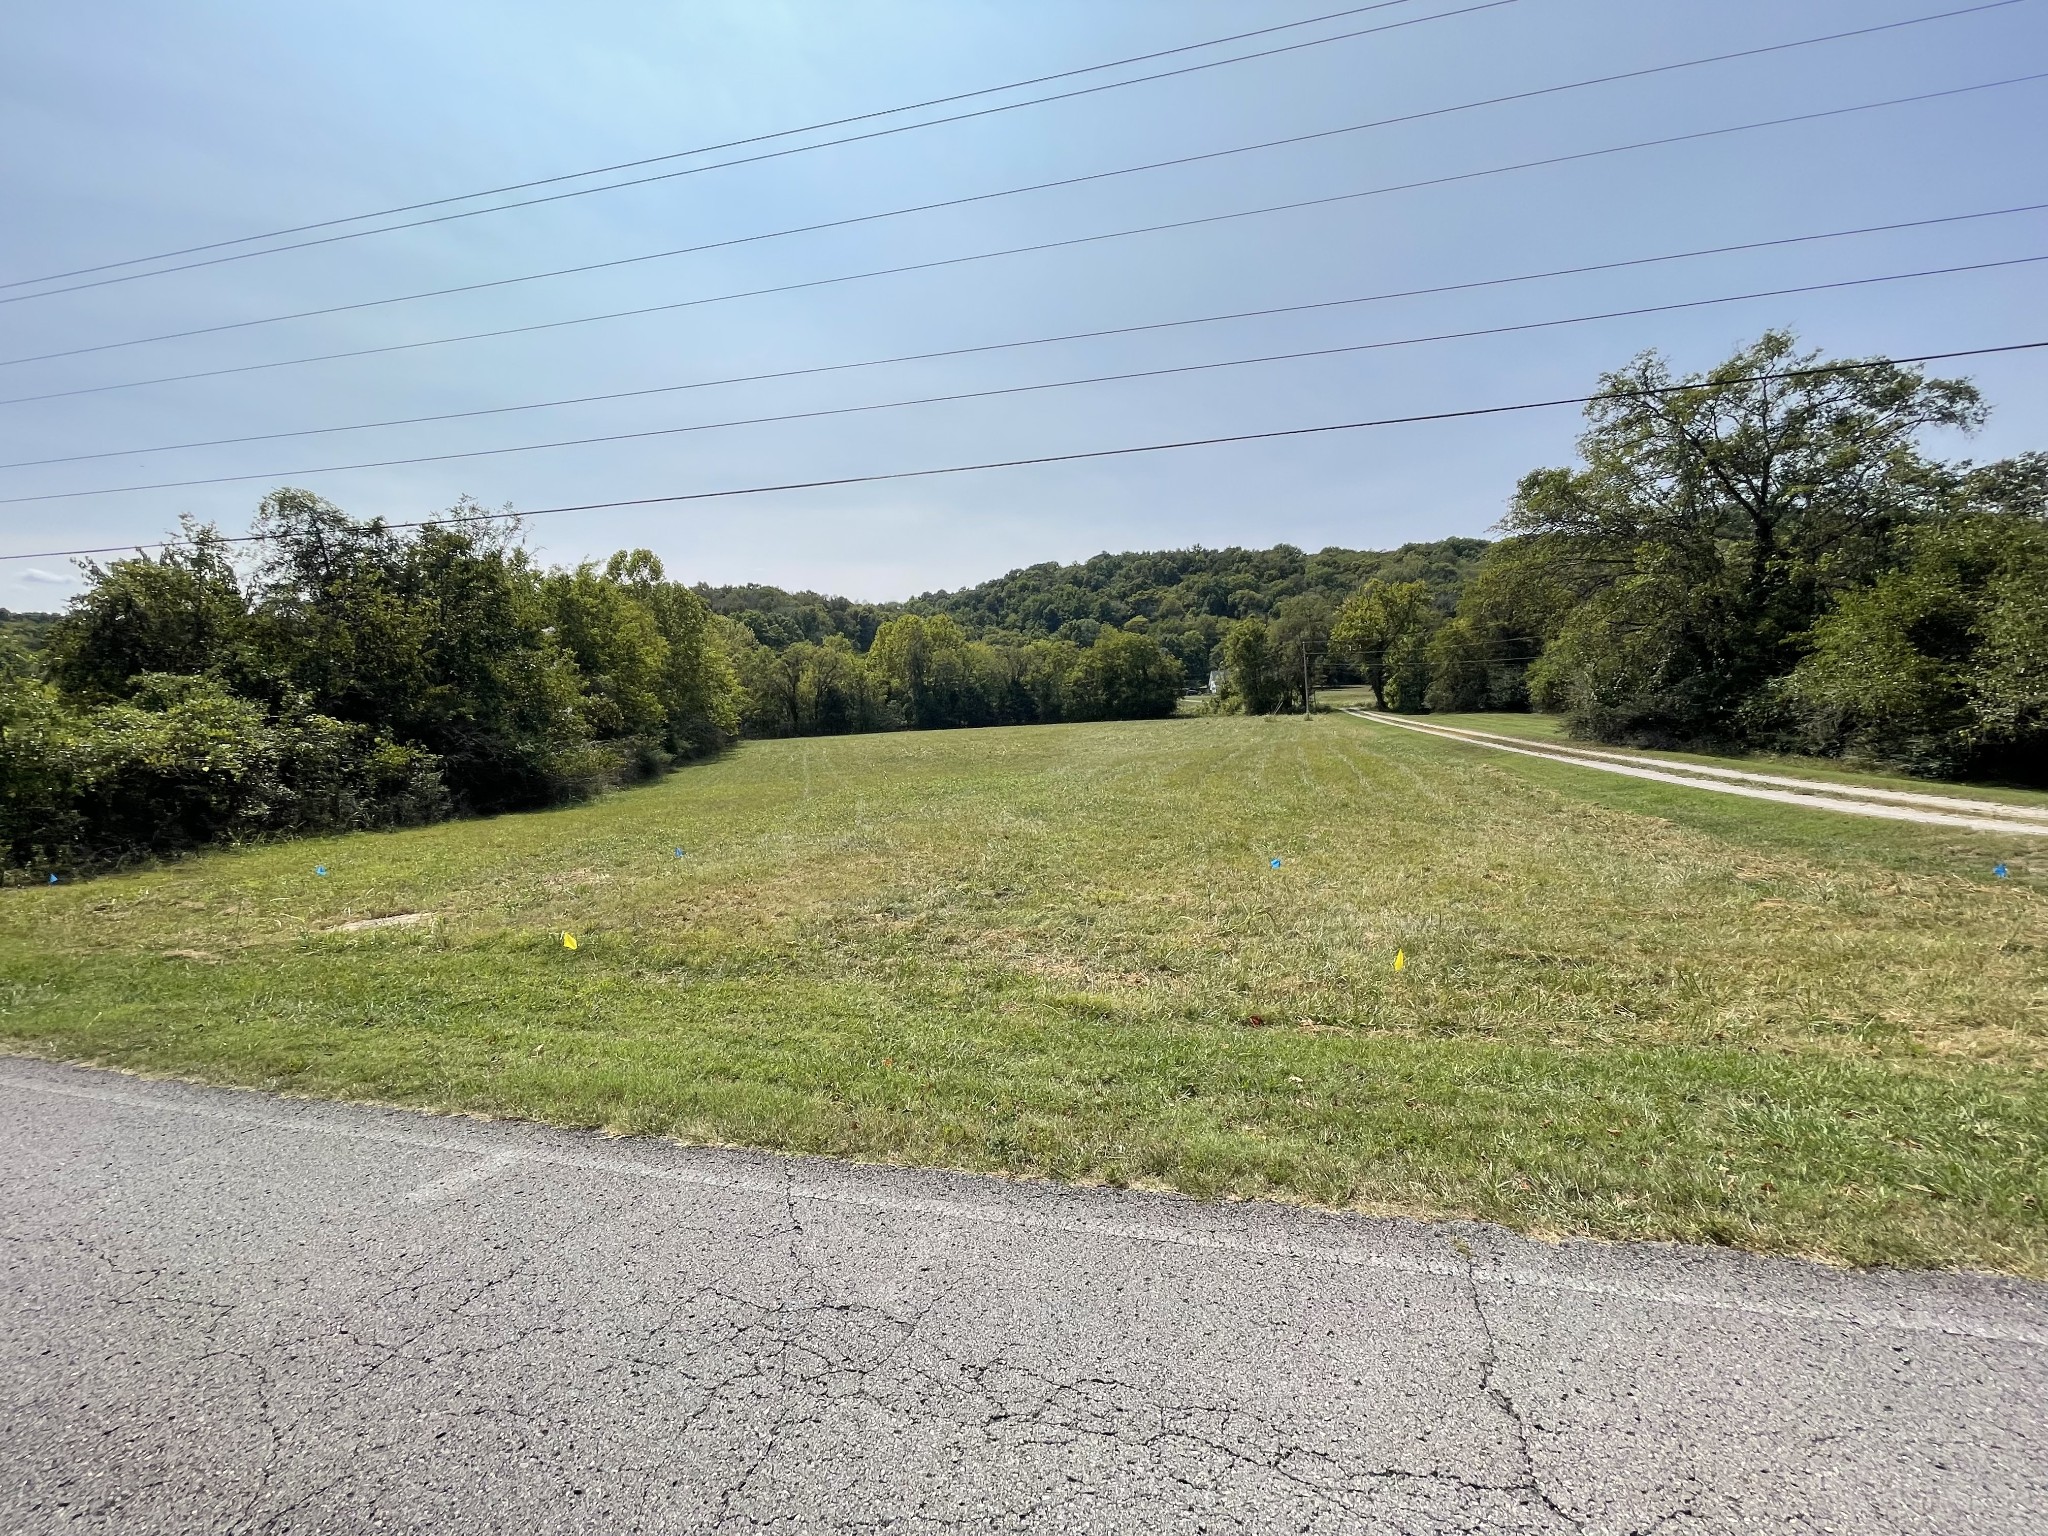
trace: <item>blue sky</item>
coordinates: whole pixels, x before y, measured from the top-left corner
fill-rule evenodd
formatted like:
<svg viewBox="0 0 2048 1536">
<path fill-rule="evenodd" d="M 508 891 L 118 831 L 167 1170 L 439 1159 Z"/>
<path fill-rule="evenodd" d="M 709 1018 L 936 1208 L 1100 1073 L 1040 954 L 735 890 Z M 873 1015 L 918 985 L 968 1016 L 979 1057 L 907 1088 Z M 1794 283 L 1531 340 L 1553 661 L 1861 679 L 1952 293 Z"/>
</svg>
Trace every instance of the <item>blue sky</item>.
<svg viewBox="0 0 2048 1536">
<path fill-rule="evenodd" d="M 884 3 L 153 5 L 120 1 L 16 11 L 0 69 L 0 279 L 18 278 L 769 131 L 1316 15 L 1324 5 L 1141 0 Z M 1445 295 L 464 421 L 0 471 L 0 498 L 236 474 L 243 482 L 0 505 L 0 554 L 156 538 L 186 512 L 238 532 L 270 484 L 305 484 L 355 513 L 423 517 L 465 495 L 528 509 L 1573 395 L 1644 347 L 1701 368 L 1773 324 L 1832 354 L 1911 353 L 2048 337 L 2048 263 L 1326 358 L 439 464 L 305 474 L 322 466 L 702 423 L 1501 325 L 2048 253 L 2047 212 Z M 465 410 L 1514 275 L 1695 248 L 2048 202 L 2041 159 L 2048 81 L 1220 224 L 465 344 L 0 406 L 0 460 L 39 458 Z M 1485 10 L 1040 107 L 517 211 L 0 306 L 0 358 L 24 356 L 643 253 L 1205 151 L 1956 8 L 1969 0 L 1520 0 Z M 2048 0 L 2033 0 L 1907 29 L 1199 164 L 478 293 L 0 368 L 0 396 L 39 394 L 588 315 L 1326 195 L 2048 70 Z M 1570 460 L 1577 417 L 1557 411 L 959 477 L 534 520 L 534 544 L 562 563 L 644 544 L 687 580 L 775 582 L 885 600 L 1042 560 L 1193 543 L 1372 547 L 1489 529 L 1523 471 Z M 1982 459 L 2047 445 L 2048 354 L 1955 364 L 1983 384 L 1996 411 L 1980 438 L 1932 446 Z M 0 563 L 0 606 L 58 607 L 68 565 Z M 1422 0 L 1176 63 L 1465 8 L 1477 0 Z"/>
</svg>

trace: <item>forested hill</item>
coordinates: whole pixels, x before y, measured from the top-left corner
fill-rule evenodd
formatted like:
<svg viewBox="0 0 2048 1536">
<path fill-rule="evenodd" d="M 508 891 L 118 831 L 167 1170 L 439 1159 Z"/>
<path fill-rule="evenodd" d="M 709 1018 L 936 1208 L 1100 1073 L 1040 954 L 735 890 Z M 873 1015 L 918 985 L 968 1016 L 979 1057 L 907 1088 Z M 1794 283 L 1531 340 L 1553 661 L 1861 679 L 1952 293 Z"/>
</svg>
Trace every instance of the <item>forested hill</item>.
<svg viewBox="0 0 2048 1536">
<path fill-rule="evenodd" d="M 881 623 L 898 613 L 948 614 L 976 638 L 1029 638 L 1056 636 L 1087 646 L 1104 625 L 1127 627 L 1135 619 L 1181 662 L 1194 682 L 1205 676 L 1214 649 L 1231 621 L 1245 617 L 1285 617 L 1291 609 L 1318 608 L 1324 617 L 1369 578 L 1427 582 L 1446 615 L 1488 544 L 1478 538 L 1452 538 L 1383 552 L 1327 548 L 1311 555 L 1288 544 L 1257 551 L 1239 547 L 1103 554 L 1070 566 L 1050 562 L 1023 568 L 970 588 L 922 594 L 906 603 L 867 603 L 758 585 L 695 588 L 713 610 L 737 618 L 772 648 L 843 635 L 864 650 Z"/>
<path fill-rule="evenodd" d="M 1453 538 L 1430 543 L 1410 543 L 1388 553 L 1328 547 L 1312 555 L 1286 544 L 1259 551 L 1236 547 L 1099 555 L 1075 565 L 1044 562 L 964 590 L 923 594 L 907 605 L 917 611 L 949 613 L 974 632 L 1009 630 L 1027 636 L 1056 633 L 1075 622 L 1123 625 L 1140 616 L 1153 625 L 1203 617 L 1222 620 L 1275 614 L 1287 598 L 1321 597 L 1333 607 L 1374 575 L 1392 581 L 1424 580 L 1450 605 L 1488 543 L 1478 538 Z"/>
<path fill-rule="evenodd" d="M 4 651 L 8 642 L 16 643 L 26 652 L 36 652 L 42 649 L 59 618 L 59 614 L 44 612 L 21 612 L 0 608 L 0 651 Z"/>
<path fill-rule="evenodd" d="M 845 636 L 858 650 L 866 651 L 883 621 L 905 610 L 901 603 L 866 603 L 810 591 L 790 591 L 765 584 L 715 585 L 700 583 L 693 589 L 715 613 L 740 620 L 762 643 L 779 650 L 801 641 L 820 643 L 834 635 Z"/>
</svg>

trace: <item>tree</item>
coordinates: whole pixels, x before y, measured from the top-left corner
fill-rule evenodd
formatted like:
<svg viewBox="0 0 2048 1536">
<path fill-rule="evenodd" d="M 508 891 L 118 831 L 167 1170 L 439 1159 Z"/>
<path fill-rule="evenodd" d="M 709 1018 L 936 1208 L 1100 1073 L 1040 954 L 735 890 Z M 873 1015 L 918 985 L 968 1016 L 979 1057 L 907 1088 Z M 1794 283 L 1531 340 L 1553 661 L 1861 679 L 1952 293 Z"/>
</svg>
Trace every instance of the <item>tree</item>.
<svg viewBox="0 0 2048 1536">
<path fill-rule="evenodd" d="M 877 681 L 866 660 L 847 637 L 835 633 L 807 652 L 800 699 L 801 713 L 811 730 L 821 733 L 862 732 L 883 729 L 891 723 L 885 690 Z"/>
<path fill-rule="evenodd" d="M 1181 668 L 1146 635 L 1109 629 L 1092 645 L 1078 654 L 1067 685 L 1066 718 L 1079 720 L 1157 718 L 1171 715 L 1177 707 L 1183 676 Z"/>
<path fill-rule="evenodd" d="M 1422 651 L 1435 618 L 1429 586 L 1421 581 L 1390 583 L 1375 577 L 1347 599 L 1338 611 L 1331 630 L 1331 645 L 1359 661 L 1379 709 L 1389 708 L 1390 680 L 1401 684 L 1394 691 L 1394 703 L 1410 711 L 1422 705 Z"/>
<path fill-rule="evenodd" d="M 1275 649 L 1268 625 L 1263 619 L 1252 617 L 1239 620 L 1227 633 L 1223 643 L 1223 659 L 1228 672 L 1228 691 L 1246 713 L 1261 714 L 1273 712 L 1285 701 L 1287 685 L 1284 662 Z"/>
<path fill-rule="evenodd" d="M 1780 693 L 1798 709 L 1810 745 L 1933 774 L 1996 773 L 2048 781 L 2048 524 L 2031 517 L 1978 512 L 1945 519 L 1914 530 L 1904 563 L 1846 597 L 1813 627 L 1811 652 L 1787 675 Z"/>
<path fill-rule="evenodd" d="M 1840 594 L 1868 583 L 1892 563 L 1899 532 L 1945 507 L 1955 477 L 1919 452 L 1918 437 L 1930 428 L 1975 429 L 1985 414 L 1975 387 L 1888 363 L 1826 364 L 1783 332 L 1772 332 L 1706 374 L 1676 380 L 1662 358 L 1651 352 L 1603 379 L 1579 444 L 1583 469 L 1540 469 L 1522 480 L 1504 526 L 1531 539 L 1526 557 L 1549 566 L 1549 584 L 1579 597 L 1531 678 L 1532 689 L 1571 712 L 1576 729 L 1600 739 L 1650 742 L 1741 737 L 1752 724 L 1743 714 L 1769 682 L 1797 664 L 1808 631 Z"/>
<path fill-rule="evenodd" d="M 650 614 L 668 650 L 659 689 L 666 718 L 666 750 L 677 759 L 688 759 L 721 750 L 739 734 L 739 686 L 726 651 L 717 641 L 717 619 L 705 599 L 691 589 L 665 579 L 663 565 L 651 551 L 615 552 L 606 565 L 606 579 L 626 586 Z"/>
<path fill-rule="evenodd" d="M 498 811 L 555 803 L 719 745 L 737 731 L 737 686 L 702 599 L 670 582 L 647 550 L 569 571 L 542 572 L 519 540 L 517 525 L 461 502 L 448 520 L 408 530 L 357 518 L 307 492 L 282 488 L 260 503 L 250 560 L 238 565 L 214 529 L 188 523 L 163 553 L 88 568 L 91 583 L 50 631 L 41 682 L 12 645 L 1 662 L 0 862 L 90 862 L 250 836 L 429 819 L 453 810 Z"/>
<path fill-rule="evenodd" d="M 243 583 L 217 530 L 185 519 L 179 535 L 156 556 L 143 553 L 105 565 L 86 565 L 87 586 L 52 629 L 43 663 L 48 679 L 69 693 L 103 699 L 125 696 L 136 677 L 152 673 L 236 675 L 246 670 L 251 618 Z"/>
<path fill-rule="evenodd" d="M 1283 598 L 1276 606 L 1271 630 L 1277 666 L 1285 668 L 1287 707 L 1306 707 L 1305 689 L 1320 683 L 1326 668 L 1334 610 L 1330 600 L 1318 591 Z"/>
<path fill-rule="evenodd" d="M 1474 711 L 1524 708 L 1527 696 L 1521 685 L 1521 667 L 1501 662 L 1488 630 L 1473 619 L 1461 615 L 1443 623 L 1430 635 L 1423 656 L 1428 679 L 1423 699 L 1431 711 Z"/>
<path fill-rule="evenodd" d="M 592 562 L 570 571 L 552 572 L 542 583 L 556 640 L 575 662 L 582 689 L 581 712 L 590 735 L 600 739 L 633 739 L 651 748 L 665 744 L 667 718 L 662 689 L 667 670 L 669 648 L 652 613 L 629 586 L 599 572 Z"/>
<path fill-rule="evenodd" d="M 969 664 L 967 636 L 956 621 L 947 615 L 922 616 L 910 613 L 888 621 L 878 631 L 869 655 L 878 675 L 902 703 L 910 724 L 925 727 L 964 724 L 973 711 L 968 695 Z"/>
</svg>

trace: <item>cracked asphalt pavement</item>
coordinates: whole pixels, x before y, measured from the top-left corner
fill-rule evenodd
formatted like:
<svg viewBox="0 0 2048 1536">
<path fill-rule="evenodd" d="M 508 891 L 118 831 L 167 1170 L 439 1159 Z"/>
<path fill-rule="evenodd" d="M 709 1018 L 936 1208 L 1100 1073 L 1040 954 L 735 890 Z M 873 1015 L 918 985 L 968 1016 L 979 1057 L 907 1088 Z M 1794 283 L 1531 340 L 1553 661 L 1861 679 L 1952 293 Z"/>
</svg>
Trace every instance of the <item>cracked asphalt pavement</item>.
<svg viewBox="0 0 2048 1536">
<path fill-rule="evenodd" d="M 2048 1287 L 1990 1277 L 1838 1271 L 1714 1250 L 1526 1241 L 1500 1231 L 869 1167 L 274 1098 L 0 1060 L 0 1530 L 206 1532 L 1184 1531 L 2037 1533 L 2048 1528 Z"/>
</svg>

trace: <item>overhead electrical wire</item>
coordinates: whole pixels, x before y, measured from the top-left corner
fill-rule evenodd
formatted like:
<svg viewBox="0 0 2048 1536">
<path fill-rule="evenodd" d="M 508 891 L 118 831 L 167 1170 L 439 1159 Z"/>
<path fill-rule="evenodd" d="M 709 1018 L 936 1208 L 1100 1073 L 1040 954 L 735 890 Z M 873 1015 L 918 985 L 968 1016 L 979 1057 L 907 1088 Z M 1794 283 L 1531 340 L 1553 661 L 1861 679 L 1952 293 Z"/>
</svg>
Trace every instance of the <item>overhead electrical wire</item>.
<svg viewBox="0 0 2048 1536">
<path fill-rule="evenodd" d="M 1627 269 L 1670 262 L 2048 211 L 2048 202 L 1744 242 L 1432 286 L 941 349 L 539 401 L 328 426 L 90 452 L 0 463 L 0 470 L 26 468 L 426 424 L 610 402 L 717 387 L 774 381 L 886 366 L 1253 319 L 1270 318 Z"/>
<path fill-rule="evenodd" d="M 2048 339 L 1856 361 L 1716 380 L 1712 387 L 1696 382 L 1421 413 L 960 464 L 538 508 L 519 513 L 492 511 L 380 523 L 390 530 L 500 522 L 546 516 L 699 502 L 931 478 L 1009 469 L 1091 461 L 1263 441 L 1277 441 L 1396 426 L 1483 418 L 1584 404 L 1606 399 L 1647 398 L 1740 384 L 1826 376 L 1881 368 L 2048 349 Z M 166 540 L 108 546 L 0 555 L 6 561 L 78 558 L 170 547 Z M 262 543 L 263 534 L 220 536 L 222 544 Z"/>
<path fill-rule="evenodd" d="M 1318 359 L 1389 349 L 1528 332 L 1615 319 L 1639 317 L 1749 301 L 2048 262 L 2045 254 L 1853 279 L 1847 279 L 1567 317 L 1277 353 L 844 406 L 533 443 L 347 463 L 2 497 L 0 507 L 147 491 L 186 488 L 471 460 L 520 453 L 603 445 L 750 426 L 767 425 L 1045 392 L 1089 385 L 1176 376 L 1271 363 Z"/>
<path fill-rule="evenodd" d="M 1416 25 L 1514 5 L 1518 0 L 1480 0 L 1458 9 L 1347 32 L 1218 60 L 1209 61 L 1161 72 L 963 113 L 753 155 L 707 165 L 691 167 L 615 183 L 454 213 L 295 243 L 114 277 L 0 299 L 0 303 L 18 302 L 260 257 L 414 228 L 575 198 L 747 164 L 944 125 L 1180 76 L 1400 29 Z M 137 258 L 35 279 L 23 279 L 0 284 L 0 290 L 62 280 L 62 278 L 157 260 L 169 260 L 176 256 L 264 239 L 279 238 L 287 234 L 423 208 L 497 194 L 481 192 L 434 200 L 388 211 L 385 215 L 372 214 L 327 221 L 287 230 L 194 247 L 153 257 Z M 573 173 L 498 189 L 500 193 L 634 167 L 791 135 L 834 125 L 826 124 L 804 129 L 785 130 L 728 143 L 625 163 L 602 170 Z M 1314 20 L 1325 20 L 1412 3 L 1417 0 L 1382 0 L 1381 4 L 1366 6 L 1320 18 L 1237 35 L 1241 38 L 1314 24 Z M 1138 58 L 1161 57 L 1168 53 L 1185 52 L 1238 39 L 1226 38 L 1143 56 Z M 990 88 L 923 104 L 930 105 L 1022 87 L 1012 86 Z M 845 122 L 855 122 L 917 108 L 901 107 L 841 120 Z M 1970 9 L 1995 9 L 2021 0 L 1993 0 Z M 1090 73 L 1117 66 L 1108 64 L 1087 67 L 1068 74 Z M 1041 78 L 1038 83 L 1067 76 L 1054 75 Z"/>
<path fill-rule="evenodd" d="M 1208 225 L 1458 183 L 1655 148 L 1942 99 L 2048 79 L 2048 70 L 1987 82 L 1662 137 L 1388 185 L 968 255 L 598 314 L 370 347 L 5 398 L 0 405 L 12 405 L 362 357 L 532 333 L 607 320 L 636 317 L 752 297 L 963 264 L 983 260 Z"/>
<path fill-rule="evenodd" d="M 1275 33 L 1411 3 L 1418 0 L 1379 0 L 1372 4 L 1101 63 L 815 123 L 602 166 L 312 222 L 87 267 L 0 282 L 0 288 L 19 287 L 242 244 L 517 191 L 772 140 L 1027 87 Z"/>
<path fill-rule="evenodd" d="M 1963 13 L 1939 15 L 1635 69 L 1293 135 L 1012 187 L 572 266 L 271 315 L 0 359 L 0 367 L 11 367 L 268 326 L 516 286 L 849 227 L 1169 169 L 1433 119 L 1605 85 L 1814 46 Z M 2039 78 L 2035 75 L 1972 87 L 1977 90 Z M 1871 105 L 1889 105 L 1928 98 L 1916 96 Z M 1804 121 L 1805 115 L 1776 122 Z"/>
<path fill-rule="evenodd" d="M 398 224 L 384 226 L 374 229 L 355 232 L 287 245 L 271 247 L 261 250 L 214 258 L 204 261 L 184 264 L 179 266 L 159 268 L 151 271 L 102 279 L 95 282 L 78 284 L 63 288 L 50 288 L 37 293 L 0 298 L 0 304 L 11 303 L 103 286 L 108 284 L 131 281 L 235 261 L 250 259 L 254 257 L 275 254 L 374 235 L 446 222 L 546 203 L 622 189 L 699 173 L 700 172 L 750 164 L 765 160 L 872 139 L 929 127 L 939 126 L 1025 107 L 1044 104 L 1136 84 L 1140 84 L 1222 66 L 1323 45 L 1328 43 L 1344 41 L 1432 21 L 1451 18 L 1515 3 L 1515 0 L 1485 0 L 1485 3 L 1469 6 L 1455 11 L 1436 13 L 1425 17 L 1413 18 L 1379 27 L 1363 29 L 1285 46 L 1217 61 L 1212 61 L 1179 69 L 1069 92 L 1059 93 L 1025 102 L 1007 104 L 974 112 L 933 119 L 923 122 L 895 127 L 852 136 L 783 149 L 777 151 L 699 166 L 590 188 L 555 194 L 549 196 L 496 205 L 487 208 L 471 210 Z M 247 243 L 254 240 L 272 238 L 286 234 L 297 232 L 297 230 L 274 231 L 272 235 L 246 237 L 189 248 L 183 251 L 167 253 L 157 257 L 136 258 L 126 262 L 117 262 L 95 267 L 80 269 L 67 273 L 54 274 L 38 279 L 24 279 L 0 284 L 0 290 L 46 282 L 56 282 L 67 276 L 85 275 L 89 273 L 108 270 L 115 267 L 138 264 L 146 261 L 166 259 L 179 254 L 215 249 L 227 245 Z M 1998 9 L 2025 2 L 2023 0 L 1985 0 L 1985 3 L 1931 15 L 1911 18 L 1831 35 L 1827 40 L 1871 34 L 1936 21 Z M 734 141 L 731 145 L 708 147 L 704 149 L 680 152 L 670 155 L 654 157 L 649 160 L 626 163 L 609 169 L 626 169 L 636 165 L 677 158 L 691 154 L 712 152 L 717 147 L 730 147 L 810 130 L 785 130 L 775 134 L 759 136 L 755 139 Z M 522 187 L 543 185 L 587 175 L 603 174 L 601 171 L 590 171 L 549 178 L 500 189 L 500 191 L 518 190 Z M 492 195 L 488 193 L 477 193 L 457 197 L 440 199 L 426 203 L 410 205 L 411 209 L 443 205 L 449 202 L 468 200 L 469 197 Z M 362 218 L 376 217 L 381 215 L 360 215 L 350 219 L 331 220 L 298 228 L 303 229 L 313 229 L 329 227 L 334 224 L 355 221 Z M 896 108 L 880 113 L 866 114 L 861 117 L 843 121 L 860 121 L 872 116 L 889 115 L 895 111 L 912 110 L 912 108 Z M 1261 31 L 1287 30 L 1299 26 L 1313 24 L 1310 22 L 1300 22 Z M 1187 45 L 1183 48 L 1166 52 L 1183 52 L 1200 47 L 1217 45 L 1213 42 L 1206 44 Z M 1100 65 L 1070 73 L 1086 73 L 1114 66 Z M 990 93 L 995 90 L 1015 88 L 1010 86 L 965 94 L 970 96 Z M 1751 51 L 1755 53 L 1765 53 L 1777 51 L 1777 47 L 1766 47 Z M 1411 0 L 1386 0 L 1387 4 L 1411 3 Z M 1358 9 L 1363 10 L 1381 9 L 1385 6 L 1369 6 Z M 396 212 L 410 211 L 410 207 L 387 211 Z M 1339 16 L 1354 13 L 1348 12 L 1334 13 Z M 1799 42 L 1786 46 L 1805 46 Z M 1247 33 L 1239 36 L 1260 35 L 1257 33 Z M 1060 78 L 1065 76 L 1050 76 L 1045 79 Z M 941 99 L 965 99 L 958 97 Z M 1739 57 L 1747 55 L 1733 55 L 1730 57 Z M 1326 20 L 1332 18 L 1326 17 L 1317 20 Z M 1145 56 L 1155 57 L 1160 55 Z"/>
</svg>

